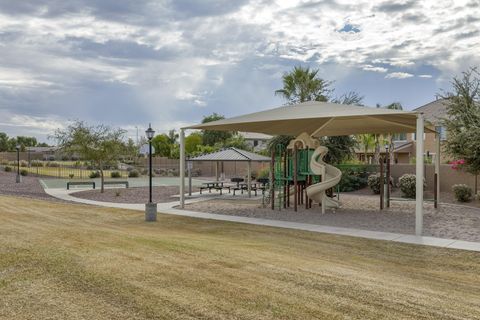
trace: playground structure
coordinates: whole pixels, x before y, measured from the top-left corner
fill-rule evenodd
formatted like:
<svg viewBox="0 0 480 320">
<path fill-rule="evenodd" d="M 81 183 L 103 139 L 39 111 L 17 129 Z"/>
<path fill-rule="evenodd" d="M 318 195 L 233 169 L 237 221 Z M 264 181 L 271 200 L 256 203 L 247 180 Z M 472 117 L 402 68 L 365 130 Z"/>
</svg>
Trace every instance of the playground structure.
<svg viewBox="0 0 480 320">
<path fill-rule="evenodd" d="M 423 232 L 424 196 L 423 184 L 425 167 L 424 160 L 424 142 L 422 138 L 425 132 L 435 133 L 436 137 L 435 151 L 436 159 L 440 159 L 440 135 L 430 123 L 425 124 L 422 113 L 399 110 L 383 109 L 339 104 L 326 102 L 310 101 L 292 105 L 284 106 L 206 123 L 189 126 L 180 129 L 180 207 L 184 208 L 185 202 L 185 129 L 231 131 L 253 132 L 274 135 L 288 135 L 297 136 L 304 132 L 313 138 L 369 133 L 380 134 L 403 133 L 416 133 L 416 150 L 415 217 L 415 235 L 420 236 Z M 437 201 L 438 203 L 439 173 L 439 160 L 435 164 Z M 299 190 L 297 184 L 296 196 L 297 203 Z M 306 201 L 307 206 L 310 201 Z"/>
<path fill-rule="evenodd" d="M 325 213 L 325 208 L 339 208 L 339 202 L 327 196 L 326 191 L 339 183 L 342 175 L 341 171 L 333 166 L 326 164 L 323 159 L 329 149 L 320 145 L 318 140 L 311 137 L 306 133 L 302 133 L 296 138 L 292 140 L 286 148 L 282 145 L 277 145 L 272 154 L 271 169 L 272 167 L 271 204 L 272 210 L 276 208 L 280 210 L 290 207 L 290 199 L 293 194 L 293 203 L 294 211 L 297 211 L 298 205 L 305 205 L 306 210 L 311 208 L 313 200 L 322 206 L 322 213 Z"/>
</svg>

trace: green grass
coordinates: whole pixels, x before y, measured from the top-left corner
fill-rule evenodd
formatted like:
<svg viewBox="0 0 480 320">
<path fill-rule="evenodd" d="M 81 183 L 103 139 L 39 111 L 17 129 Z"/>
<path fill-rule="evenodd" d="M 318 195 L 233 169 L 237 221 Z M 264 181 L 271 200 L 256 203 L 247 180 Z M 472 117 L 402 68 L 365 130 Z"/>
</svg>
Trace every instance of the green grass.
<svg viewBox="0 0 480 320">
<path fill-rule="evenodd" d="M 156 223 L 145 223 L 141 212 L 48 202 L 11 197 L 0 196 L 0 319 L 311 319 L 381 319 L 472 319 L 480 317 L 480 257 L 479 253 L 403 244 L 248 225 L 161 215 Z"/>
</svg>

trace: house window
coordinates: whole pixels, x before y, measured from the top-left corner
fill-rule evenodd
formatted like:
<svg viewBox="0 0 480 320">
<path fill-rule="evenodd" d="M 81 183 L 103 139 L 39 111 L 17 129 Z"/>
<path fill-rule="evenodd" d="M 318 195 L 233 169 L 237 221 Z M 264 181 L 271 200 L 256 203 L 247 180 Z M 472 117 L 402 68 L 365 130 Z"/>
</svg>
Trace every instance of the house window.
<svg viewBox="0 0 480 320">
<path fill-rule="evenodd" d="M 393 135 L 393 141 L 406 141 L 407 139 L 407 137 L 406 133 L 398 133 Z"/>
<path fill-rule="evenodd" d="M 254 140 L 253 143 L 254 147 L 258 146 L 258 140 Z"/>
<path fill-rule="evenodd" d="M 446 128 L 442 126 L 438 126 L 434 129 L 436 129 L 437 133 L 439 133 L 440 139 L 442 141 L 446 140 L 447 136 Z"/>
<path fill-rule="evenodd" d="M 412 140 L 416 141 L 416 133 L 412 133 Z M 425 140 L 426 134 L 425 132 L 423 135 L 423 140 Z"/>
</svg>

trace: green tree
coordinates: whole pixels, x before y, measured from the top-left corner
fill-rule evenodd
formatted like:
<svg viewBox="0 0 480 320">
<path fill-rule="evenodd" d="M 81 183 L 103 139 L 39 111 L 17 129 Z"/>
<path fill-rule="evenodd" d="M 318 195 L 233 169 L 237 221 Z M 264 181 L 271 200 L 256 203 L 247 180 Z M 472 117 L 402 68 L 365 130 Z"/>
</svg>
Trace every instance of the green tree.
<svg viewBox="0 0 480 320">
<path fill-rule="evenodd" d="M 198 146 L 202 146 L 202 134 L 199 132 L 194 132 L 189 135 L 190 136 L 185 137 L 185 153 L 190 156 L 191 155 L 198 151 Z"/>
<path fill-rule="evenodd" d="M 369 150 L 375 146 L 375 144 L 376 138 L 374 134 L 359 134 L 361 135 L 357 135 L 357 140 L 360 145 L 363 149 L 364 153 L 364 159 L 365 163 L 368 163 L 368 159 L 367 155 Z"/>
<path fill-rule="evenodd" d="M 211 146 L 213 146 L 218 143 L 222 144 L 232 137 L 234 134 L 233 132 L 225 131 L 204 130 L 202 138 L 203 138 L 203 144 Z M 225 119 L 225 117 L 216 113 L 204 117 L 202 121 L 202 123 L 206 123 L 223 119 Z"/>
<path fill-rule="evenodd" d="M 21 147 L 22 151 L 23 151 L 28 147 L 35 147 L 37 144 L 37 139 L 34 137 L 21 136 L 17 136 L 16 140 L 17 142 Z"/>
<path fill-rule="evenodd" d="M 282 78 L 283 88 L 275 91 L 275 94 L 283 97 L 286 101 L 286 105 L 293 105 L 304 102 L 310 101 L 331 102 L 336 103 L 361 105 L 363 97 L 353 91 L 336 98 L 331 97 L 333 90 L 331 87 L 332 83 L 319 77 L 319 69 L 312 70 L 308 67 L 296 66 L 291 72 L 284 74 Z M 322 144 L 326 146 L 330 149 L 325 159 L 334 163 L 338 163 L 351 157 L 354 153 L 355 139 L 350 136 L 343 136 L 341 137 L 325 137 L 320 139 Z M 272 138 L 269 142 L 267 147 L 270 152 L 276 145 L 281 144 L 285 146 L 295 137 L 282 135 Z M 336 150 L 331 149 L 336 147 Z"/>
<path fill-rule="evenodd" d="M 170 157 L 171 155 L 172 145 L 169 138 L 166 134 L 160 134 L 155 136 L 152 140 L 152 145 L 155 149 L 154 154 L 158 156 L 165 157 Z"/>
<path fill-rule="evenodd" d="M 245 140 L 243 136 L 236 134 L 231 137 L 224 142 L 223 144 L 219 144 L 218 147 L 219 149 L 222 148 L 234 147 L 239 149 L 246 150 L 251 150 L 251 148 Z"/>
<path fill-rule="evenodd" d="M 480 74 L 477 68 L 471 68 L 461 74 L 463 75 L 459 78 L 455 76 L 452 81 L 452 91 L 441 94 L 440 97 L 444 99 L 447 106 L 447 111 L 448 117 L 443 119 L 443 123 L 448 133 L 448 139 L 445 141 L 444 148 L 448 155 L 457 160 L 463 159 L 465 163 L 462 167 L 468 172 L 477 175 L 480 173 L 480 148 L 479 144 L 480 138 Z"/>
<path fill-rule="evenodd" d="M 331 88 L 330 90 L 331 82 L 325 80 L 318 77 L 318 69 L 311 69 L 308 67 L 297 66 L 291 71 L 282 76 L 283 88 L 275 91 L 275 94 L 283 97 L 288 105 L 300 103 L 308 101 L 329 101 L 332 90 Z"/>
<path fill-rule="evenodd" d="M 175 132 L 177 131 L 175 129 L 169 130 L 168 135 L 169 141 L 171 145 L 176 144 L 179 137 L 179 134 Z"/>
<path fill-rule="evenodd" d="M 9 138 L 7 134 L 3 132 L 0 132 L 0 152 L 4 152 L 9 151 Z"/>
<path fill-rule="evenodd" d="M 60 129 L 56 130 L 53 136 L 57 142 L 57 144 L 65 153 L 80 156 L 83 160 L 90 161 L 99 168 L 101 179 L 101 192 L 104 193 L 104 168 L 117 162 L 119 158 L 123 155 L 125 146 L 123 141 L 124 135 L 126 131 L 122 129 L 114 129 L 103 125 L 91 126 L 82 121 L 76 121 L 68 126 L 66 129 Z"/>
</svg>

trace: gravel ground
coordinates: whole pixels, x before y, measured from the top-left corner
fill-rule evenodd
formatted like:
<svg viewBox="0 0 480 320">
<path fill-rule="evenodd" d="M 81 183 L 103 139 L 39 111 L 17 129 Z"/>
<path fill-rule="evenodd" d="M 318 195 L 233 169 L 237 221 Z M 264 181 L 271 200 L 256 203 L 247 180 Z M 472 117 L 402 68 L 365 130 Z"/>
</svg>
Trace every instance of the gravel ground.
<svg viewBox="0 0 480 320">
<path fill-rule="evenodd" d="M 373 196 L 349 194 L 342 194 L 340 198 L 343 207 L 334 212 L 328 209 L 326 214 L 322 215 L 318 205 L 314 205 L 312 209 L 306 210 L 301 205 L 296 213 L 291 209 L 278 211 L 267 208 L 263 208 L 259 202 L 246 200 L 210 200 L 186 205 L 187 210 L 242 216 L 308 223 L 323 225 L 408 234 L 414 234 L 415 218 L 414 202 L 405 202 L 395 201 L 390 208 L 379 212 L 379 196 Z M 433 204 L 426 203 L 424 217 L 424 234 L 428 236 L 475 241 L 480 241 L 480 210 L 473 208 L 468 208 L 449 205 L 442 206 L 437 210 L 433 209 Z"/>
<path fill-rule="evenodd" d="M 102 194 L 99 189 L 76 192 L 70 195 L 80 198 L 98 201 L 106 202 L 129 203 L 144 203 L 148 201 L 149 192 L 148 187 L 137 187 L 133 188 L 125 188 L 105 189 L 105 192 Z M 171 197 L 179 194 L 179 186 L 163 186 L 161 187 L 154 187 L 152 197 L 154 202 L 161 203 L 170 202 L 178 200 L 178 197 Z M 193 193 L 194 192 L 198 191 L 197 188 L 192 188 Z"/>
<path fill-rule="evenodd" d="M 16 173 L 0 171 L 0 194 L 9 195 L 20 196 L 39 199 L 61 201 L 45 193 L 43 188 L 40 183 L 38 178 L 29 176 L 22 177 L 22 183 L 16 183 Z"/>
</svg>

